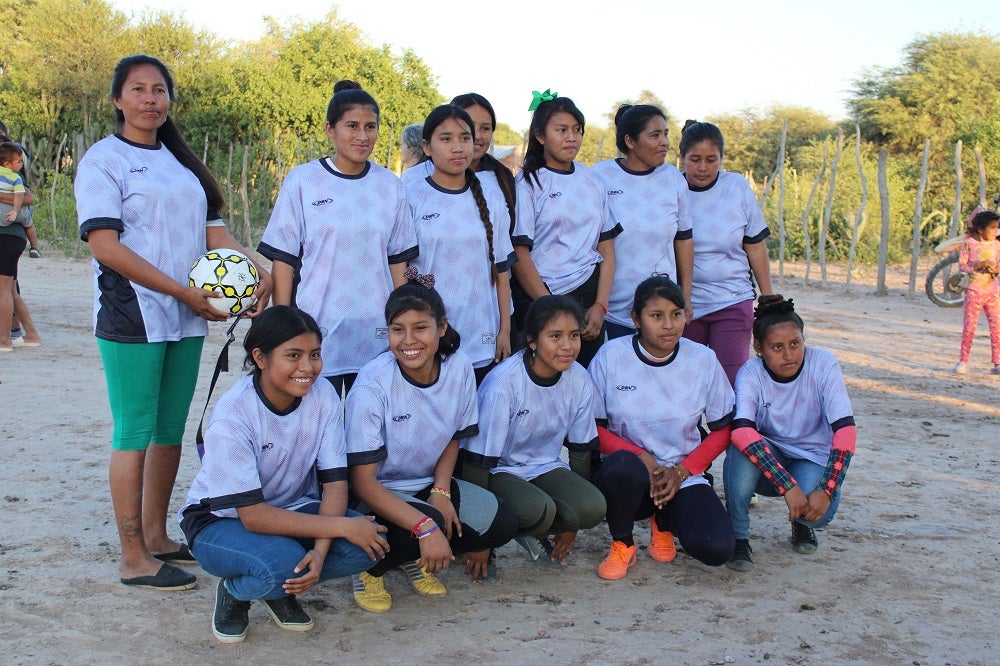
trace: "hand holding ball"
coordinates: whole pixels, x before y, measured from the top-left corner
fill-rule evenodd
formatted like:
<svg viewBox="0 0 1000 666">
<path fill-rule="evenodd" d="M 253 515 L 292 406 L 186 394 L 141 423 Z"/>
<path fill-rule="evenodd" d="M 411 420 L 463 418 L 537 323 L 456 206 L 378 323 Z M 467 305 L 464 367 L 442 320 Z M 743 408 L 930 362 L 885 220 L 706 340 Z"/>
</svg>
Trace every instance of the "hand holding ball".
<svg viewBox="0 0 1000 666">
<path fill-rule="evenodd" d="M 238 251 L 227 249 L 209 250 L 195 261 L 189 273 L 188 285 L 221 294 L 221 298 L 208 299 L 212 306 L 221 311 L 234 316 L 241 314 L 255 303 L 254 295 L 259 285 L 259 278 L 255 267 L 248 257 Z"/>
</svg>

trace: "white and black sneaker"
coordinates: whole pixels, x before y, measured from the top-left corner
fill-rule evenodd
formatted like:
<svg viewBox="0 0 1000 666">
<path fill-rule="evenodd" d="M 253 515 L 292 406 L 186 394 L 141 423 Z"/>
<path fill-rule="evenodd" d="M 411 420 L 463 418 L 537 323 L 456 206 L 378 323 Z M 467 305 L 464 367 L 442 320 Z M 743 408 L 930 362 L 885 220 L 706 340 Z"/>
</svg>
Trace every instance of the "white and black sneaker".
<svg viewBox="0 0 1000 666">
<path fill-rule="evenodd" d="M 283 629 L 298 632 L 308 631 L 313 628 L 314 622 L 311 618 L 302 608 L 294 595 L 288 595 L 282 598 L 271 600 L 260 600 L 268 611 L 277 625 Z"/>
<path fill-rule="evenodd" d="M 814 531 L 811 527 L 807 526 L 796 521 L 791 524 L 792 532 L 791 540 L 793 549 L 796 553 L 803 554 L 812 554 L 818 549 L 818 540 Z"/>
<path fill-rule="evenodd" d="M 224 580 L 220 579 L 218 584 L 213 619 L 213 633 L 220 642 L 227 643 L 235 643 L 242 642 L 246 636 L 248 624 L 248 612 L 251 605 L 250 601 L 241 601 L 231 595 L 225 585 Z"/>
</svg>

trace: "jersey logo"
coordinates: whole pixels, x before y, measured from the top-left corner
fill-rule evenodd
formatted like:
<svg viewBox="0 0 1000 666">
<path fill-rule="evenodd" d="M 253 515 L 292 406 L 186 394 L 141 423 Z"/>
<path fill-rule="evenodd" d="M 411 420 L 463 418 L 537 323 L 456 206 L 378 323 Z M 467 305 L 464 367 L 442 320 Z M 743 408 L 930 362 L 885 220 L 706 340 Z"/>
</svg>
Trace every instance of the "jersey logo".
<svg viewBox="0 0 1000 666">
<path fill-rule="evenodd" d="M 144 166 L 140 168 L 132 168 L 130 169 L 130 173 L 138 174 L 142 174 L 147 172 L 149 168 Z"/>
<path fill-rule="evenodd" d="M 275 444 L 271 443 L 265 443 L 261 448 L 261 452 L 265 452 L 273 448 Z"/>
<path fill-rule="evenodd" d="M 619 189 L 615 189 L 617 190 L 608 190 L 607 194 L 610 196 L 614 196 L 618 195 L 623 194 L 623 190 Z"/>
<path fill-rule="evenodd" d="M 430 213 L 422 216 L 421 219 L 425 221 L 435 219 L 441 216 L 440 215 L 439 213 Z"/>
<path fill-rule="evenodd" d="M 636 386 L 632 385 L 618 385 L 617 384 L 616 389 L 620 391 L 634 391 L 636 390 Z"/>
<path fill-rule="evenodd" d="M 496 334 L 486 333 L 482 335 L 482 343 L 485 345 L 495 345 L 496 341 Z"/>
<path fill-rule="evenodd" d="M 401 422 L 407 420 L 411 418 L 411 414 L 408 413 L 406 414 L 394 416 L 392 417 L 394 422 Z"/>
<path fill-rule="evenodd" d="M 323 199 L 312 202 L 312 206 L 316 207 L 326 205 L 334 202 L 334 200 L 327 198 L 328 199 Z"/>
<path fill-rule="evenodd" d="M 763 405 L 764 409 L 768 409 L 771 407 L 771 403 L 769 402 L 767 402 Z"/>
<path fill-rule="evenodd" d="M 388 335 L 388 327 L 376 327 L 376 338 L 381 339 L 387 339 Z"/>
<path fill-rule="evenodd" d="M 554 199 L 558 198 L 562 196 L 562 192 L 555 192 L 549 195 L 549 199 Z"/>
<path fill-rule="evenodd" d="M 519 417 L 524 416 L 530 413 L 530 409 L 522 409 L 524 410 L 520 410 L 516 413 L 516 417 Z"/>
</svg>

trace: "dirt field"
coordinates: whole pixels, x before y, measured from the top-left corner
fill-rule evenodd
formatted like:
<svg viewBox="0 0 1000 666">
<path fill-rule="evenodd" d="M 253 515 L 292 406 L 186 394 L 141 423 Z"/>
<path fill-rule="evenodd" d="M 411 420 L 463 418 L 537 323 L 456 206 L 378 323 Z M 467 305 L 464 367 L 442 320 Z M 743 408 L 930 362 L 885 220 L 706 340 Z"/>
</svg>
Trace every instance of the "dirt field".
<svg viewBox="0 0 1000 666">
<path fill-rule="evenodd" d="M 435 601 L 416 596 L 401 574 L 390 574 L 387 584 L 396 601 L 390 614 L 375 616 L 355 608 L 346 580 L 316 588 L 302 600 L 317 624 L 307 635 L 283 632 L 255 604 L 245 644 L 218 644 L 210 628 L 216 578 L 197 570 L 200 585 L 191 592 L 164 593 L 126 588 L 117 581 L 118 548 L 107 484 L 110 420 L 102 371 L 91 330 L 90 262 L 50 257 L 20 262 L 25 290 L 45 345 L 0 356 L 0 448 L 4 461 L 0 477 L 0 662 L 7 664 L 271 664 L 275 663 L 588 664 L 1000 664 L 996 609 L 1000 579 L 1000 449 L 1000 377 L 990 376 L 985 321 L 973 347 L 970 375 L 952 376 L 961 331 L 960 310 L 934 307 L 922 294 L 907 300 L 901 274 L 892 276 L 890 296 L 874 297 L 874 275 L 856 275 L 852 293 L 845 293 L 842 275 L 832 274 L 829 290 L 801 286 L 802 266 L 786 265 L 783 292 L 794 297 L 807 325 L 808 344 L 832 349 L 841 361 L 857 417 L 859 440 L 837 519 L 820 534 L 820 551 L 809 557 L 792 553 L 781 499 L 762 500 L 752 514 L 755 571 L 745 574 L 706 567 L 683 555 L 664 566 L 645 556 L 622 582 L 599 580 L 595 570 L 610 541 L 604 526 L 581 535 L 570 566 L 557 574 L 533 568 L 514 544 L 499 550 L 500 582 L 472 585 L 455 568 L 442 575 L 450 594 Z M 213 323 L 189 425 L 191 440 L 225 326 Z M 173 505 L 178 509 L 199 463 L 192 445 L 185 450 Z M 644 525 L 635 532 L 640 545 L 647 541 Z M 714 465 L 721 493 L 721 460 Z M 237 378 L 224 375 L 220 391 Z"/>
</svg>

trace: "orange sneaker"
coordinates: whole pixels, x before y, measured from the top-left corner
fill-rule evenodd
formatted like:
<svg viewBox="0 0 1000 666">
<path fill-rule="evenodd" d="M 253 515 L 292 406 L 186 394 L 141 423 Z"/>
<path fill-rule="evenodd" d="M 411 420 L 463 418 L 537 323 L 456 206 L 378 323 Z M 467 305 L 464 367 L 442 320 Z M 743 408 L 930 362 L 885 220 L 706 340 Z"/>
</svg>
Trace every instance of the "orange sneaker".
<svg viewBox="0 0 1000 666">
<path fill-rule="evenodd" d="M 598 567 L 598 575 L 602 578 L 608 580 L 618 580 L 624 578 L 630 568 L 636 564 L 636 545 L 626 546 L 624 542 L 618 541 L 613 541 L 611 547 L 609 555 Z"/>
<path fill-rule="evenodd" d="M 676 556 L 676 547 L 672 533 L 668 531 L 660 531 L 657 525 L 655 518 L 650 518 L 651 536 L 648 547 L 648 552 L 651 558 L 662 563 L 667 563 L 673 561 Z"/>
</svg>

